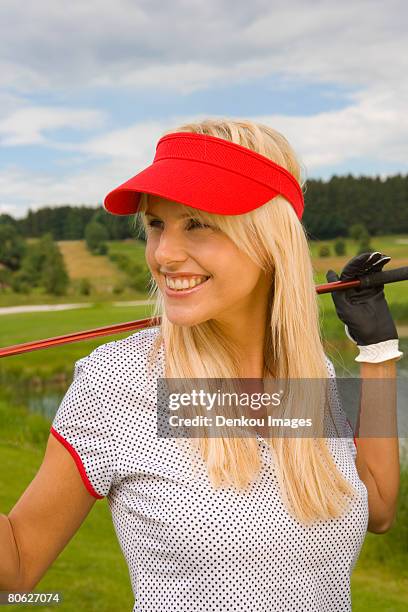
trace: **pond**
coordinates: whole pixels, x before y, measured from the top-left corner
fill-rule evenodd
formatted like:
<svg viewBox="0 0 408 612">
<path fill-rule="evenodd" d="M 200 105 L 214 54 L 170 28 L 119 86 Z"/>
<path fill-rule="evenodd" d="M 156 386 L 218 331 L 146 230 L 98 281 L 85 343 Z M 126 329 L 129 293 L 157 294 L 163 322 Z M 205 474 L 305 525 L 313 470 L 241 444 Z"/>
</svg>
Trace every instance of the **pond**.
<svg viewBox="0 0 408 612">
<path fill-rule="evenodd" d="M 42 414 L 51 422 L 70 384 L 72 379 L 67 381 L 63 376 L 58 384 L 39 384 L 34 380 L 17 380 L 13 381 L 5 377 L 0 371 L 0 399 L 4 399 L 10 405 L 24 405 L 31 411 Z M 408 338 L 401 338 L 400 343 L 400 350 L 404 352 L 404 358 L 398 363 L 398 429 L 400 436 L 401 461 L 408 460 Z M 359 364 L 348 358 L 346 351 L 341 356 L 345 366 L 344 370 L 336 364 L 336 373 L 338 377 L 358 377 Z"/>
</svg>

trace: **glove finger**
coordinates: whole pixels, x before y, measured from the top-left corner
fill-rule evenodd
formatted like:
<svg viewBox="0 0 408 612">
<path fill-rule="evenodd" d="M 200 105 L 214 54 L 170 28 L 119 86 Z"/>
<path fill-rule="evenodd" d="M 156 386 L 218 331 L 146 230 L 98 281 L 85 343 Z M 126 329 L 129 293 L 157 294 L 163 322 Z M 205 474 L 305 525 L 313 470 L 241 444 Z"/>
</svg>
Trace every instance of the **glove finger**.
<svg viewBox="0 0 408 612">
<path fill-rule="evenodd" d="M 382 270 L 382 269 L 391 259 L 391 257 L 384 255 L 382 255 L 380 259 L 379 259 L 371 266 L 370 271 L 371 272 Z"/>
<path fill-rule="evenodd" d="M 391 258 L 379 252 L 374 252 L 370 253 L 368 252 L 359 255 L 351 259 L 344 268 L 340 276 L 340 280 L 348 280 L 362 276 L 372 271 L 379 271 Z"/>
<path fill-rule="evenodd" d="M 382 255 L 380 252 L 376 251 L 372 252 L 371 252 L 370 256 L 367 258 L 366 263 L 375 263 L 378 259 L 382 257 Z"/>
<path fill-rule="evenodd" d="M 352 258 L 346 265 L 343 269 L 340 275 L 340 280 L 348 280 L 356 278 L 364 273 L 366 266 L 367 261 L 371 255 L 371 253 L 363 253 Z"/>
<path fill-rule="evenodd" d="M 353 336 L 352 336 L 348 327 L 346 323 L 345 325 L 345 332 L 347 336 L 353 343 L 357 344 L 357 342 Z"/>
<path fill-rule="evenodd" d="M 342 309 L 346 306 L 348 301 L 347 299 L 346 290 L 338 290 L 331 292 L 332 299 L 337 310 L 338 309 Z M 338 281 L 340 280 L 337 274 L 331 268 L 326 274 L 326 278 L 329 283 Z"/>
<path fill-rule="evenodd" d="M 340 280 L 337 274 L 331 268 L 326 274 L 326 278 L 329 283 L 338 281 Z"/>
</svg>

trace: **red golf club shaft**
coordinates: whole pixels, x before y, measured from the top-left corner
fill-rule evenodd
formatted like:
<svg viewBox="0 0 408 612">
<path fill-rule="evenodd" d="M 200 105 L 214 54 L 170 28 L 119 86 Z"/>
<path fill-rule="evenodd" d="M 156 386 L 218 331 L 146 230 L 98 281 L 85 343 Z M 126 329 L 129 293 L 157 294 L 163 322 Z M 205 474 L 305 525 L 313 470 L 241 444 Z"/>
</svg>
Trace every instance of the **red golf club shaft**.
<svg viewBox="0 0 408 612">
<path fill-rule="evenodd" d="M 126 322 L 64 335 L 0 348 L 0 357 L 10 356 L 63 344 L 92 338 L 102 336 L 111 335 L 143 328 L 159 325 L 161 321 L 161 317 L 154 318 L 149 318 Z M 347 289 L 353 287 L 359 287 L 361 283 L 360 279 L 346 281 L 338 281 L 316 286 L 316 293 L 321 294 L 328 293 L 334 291 Z M 405 278 L 395 278 L 392 280 L 406 280 L 408 268 L 391 271 L 382 274 L 386 283 L 385 276 L 391 272 L 399 272 L 404 271 Z"/>
</svg>

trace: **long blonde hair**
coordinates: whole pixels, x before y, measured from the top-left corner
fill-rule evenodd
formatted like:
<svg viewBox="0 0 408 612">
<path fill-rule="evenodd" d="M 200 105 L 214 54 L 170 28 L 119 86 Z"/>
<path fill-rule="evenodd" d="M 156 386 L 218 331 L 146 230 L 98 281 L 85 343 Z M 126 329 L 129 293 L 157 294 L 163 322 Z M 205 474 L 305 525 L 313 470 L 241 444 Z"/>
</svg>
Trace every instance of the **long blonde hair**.
<svg viewBox="0 0 408 612">
<path fill-rule="evenodd" d="M 327 379 L 329 375 L 320 331 L 318 301 L 314 283 L 312 263 L 306 233 L 292 206 L 280 195 L 244 215 L 218 215 L 187 207 L 194 217 L 221 230 L 264 271 L 272 273 L 264 347 L 264 379 L 273 376 L 288 379 Z M 354 497 L 357 492 L 338 470 L 324 436 L 315 438 L 276 436 L 266 439 L 272 450 L 281 493 L 288 512 L 306 525 L 316 519 L 338 518 L 346 508 L 346 497 Z M 211 320 L 189 327 L 176 325 L 167 320 L 162 294 L 152 276 L 149 286 L 149 296 L 154 299 L 154 316 L 162 318 L 160 329 L 149 360 L 151 367 L 162 344 L 165 350 L 166 378 L 232 379 L 241 377 L 243 357 L 230 341 L 222 336 Z M 245 120 L 207 119 L 199 123 L 186 124 L 163 133 L 188 132 L 211 135 L 242 145 L 263 155 L 284 167 L 301 183 L 301 168 L 295 154 L 287 140 L 278 132 L 268 126 Z M 197 442 L 201 455 L 207 466 L 209 479 L 214 487 L 220 487 L 223 482 L 243 490 L 258 476 L 261 466 L 258 442 L 254 437 L 240 438 L 202 436 Z M 134 219 L 140 214 L 145 232 L 147 223 L 144 214 L 148 200 L 148 194 L 143 194 L 140 208 Z M 317 412 L 314 416 L 322 418 L 322 412 Z"/>
</svg>

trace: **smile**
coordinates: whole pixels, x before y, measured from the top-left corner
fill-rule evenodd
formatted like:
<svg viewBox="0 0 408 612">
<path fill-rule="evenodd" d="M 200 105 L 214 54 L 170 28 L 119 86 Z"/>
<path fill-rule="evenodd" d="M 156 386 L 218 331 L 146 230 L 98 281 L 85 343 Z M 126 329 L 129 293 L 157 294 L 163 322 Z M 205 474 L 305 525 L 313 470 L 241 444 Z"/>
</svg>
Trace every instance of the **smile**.
<svg viewBox="0 0 408 612">
<path fill-rule="evenodd" d="M 166 282 L 165 291 L 167 295 L 172 297 L 176 296 L 180 297 L 189 295 L 200 290 L 204 285 L 206 285 L 210 277 L 194 277 L 191 281 L 191 287 L 190 282 L 186 279 L 177 279 L 175 282 L 171 279 L 170 281 L 166 276 Z"/>
</svg>

